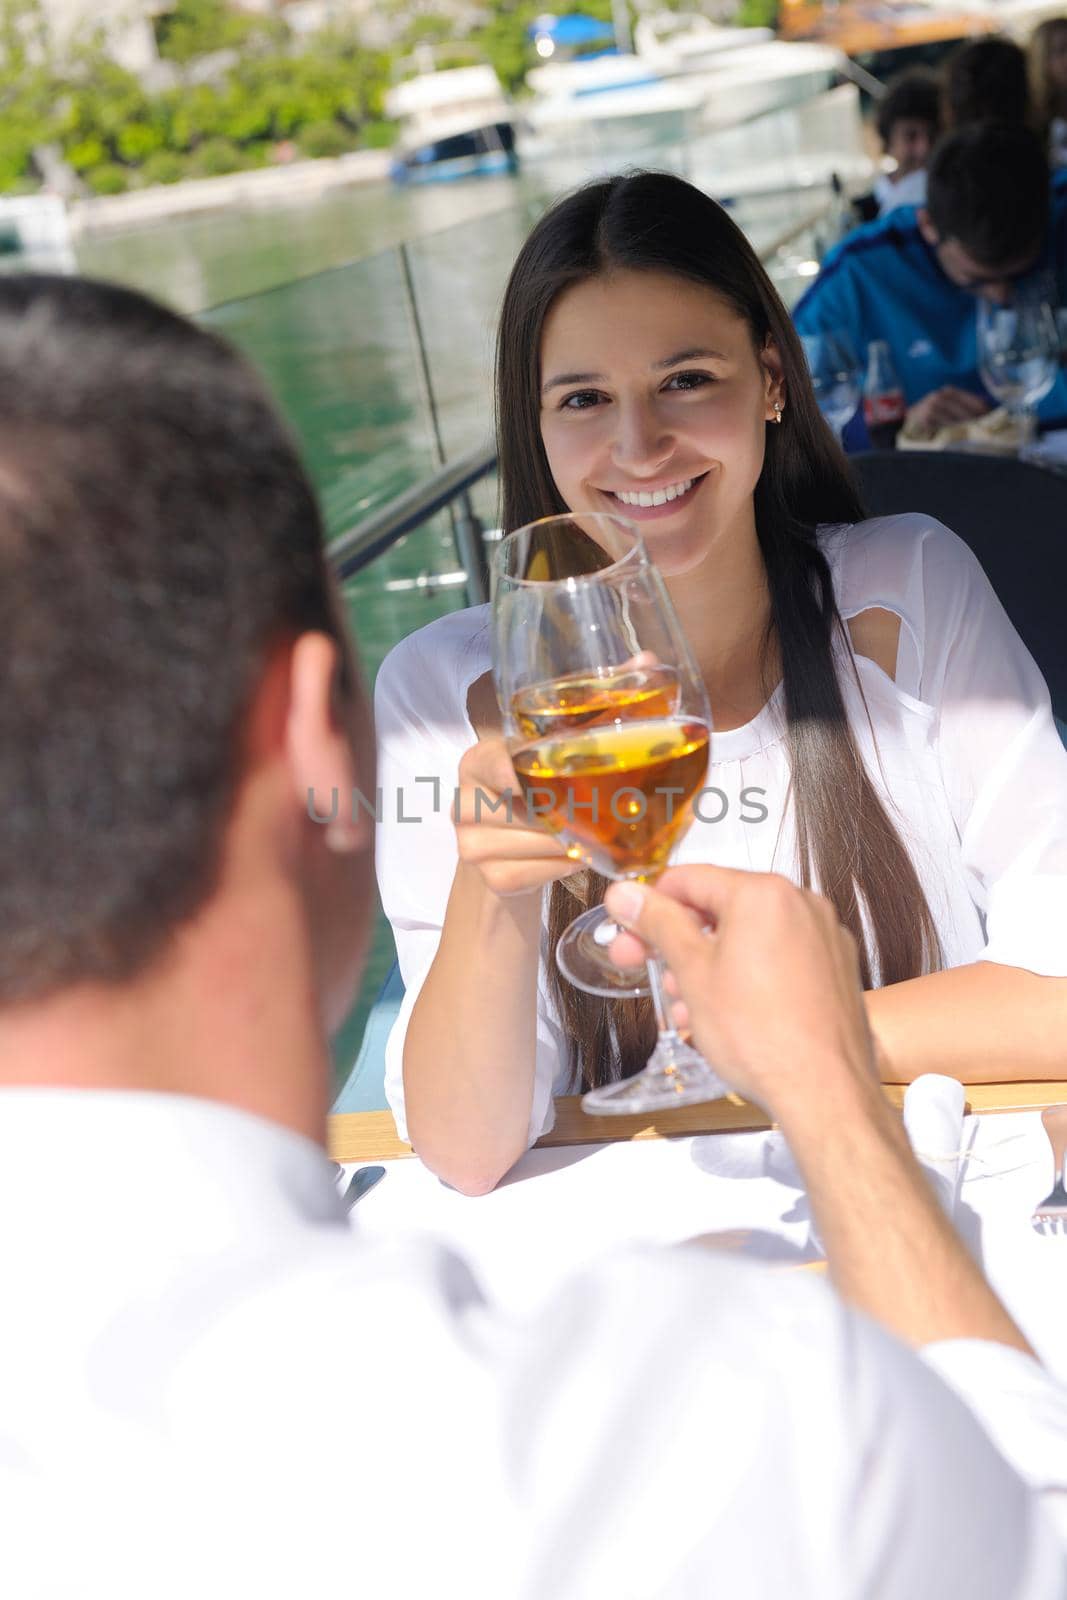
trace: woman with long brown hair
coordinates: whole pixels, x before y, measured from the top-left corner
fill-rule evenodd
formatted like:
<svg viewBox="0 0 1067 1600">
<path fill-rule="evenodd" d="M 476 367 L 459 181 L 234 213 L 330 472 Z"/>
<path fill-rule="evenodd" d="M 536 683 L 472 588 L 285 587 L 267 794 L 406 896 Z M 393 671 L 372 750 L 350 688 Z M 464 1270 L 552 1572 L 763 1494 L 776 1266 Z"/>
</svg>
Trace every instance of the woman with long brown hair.
<svg viewBox="0 0 1067 1600">
<path fill-rule="evenodd" d="M 1031 37 L 1028 49 L 1031 91 L 1038 129 L 1046 140 L 1050 165 L 1054 171 L 1067 166 L 1067 16 L 1047 18 L 1037 27 Z"/>
<path fill-rule="evenodd" d="M 1064 1057 L 1067 981 L 1067 863 L 1067 764 L 1043 683 L 969 551 L 941 525 L 920 515 L 866 521 L 841 452 L 818 410 L 790 318 L 748 242 L 719 205 L 674 176 L 638 174 L 593 184 L 555 205 L 534 229 L 514 267 L 502 306 L 497 359 L 497 423 L 505 530 L 558 511 L 611 511 L 634 519 L 664 577 L 706 683 L 714 724 L 709 784 L 722 799 L 689 829 L 678 858 L 781 871 L 826 893 L 857 940 L 886 1074 L 901 1081 L 933 1069 L 973 1078 L 1056 1076 Z M 382 900 L 394 928 L 407 994 L 387 1052 L 387 1087 L 398 1121 L 430 1168 L 467 1193 L 488 1190 L 551 1121 L 552 1094 L 610 1081 L 643 1065 L 653 1033 L 649 1002 L 605 1001 L 571 989 L 555 972 L 553 943 L 580 906 L 600 898 L 604 882 L 568 860 L 552 836 L 484 802 L 516 786 L 492 690 L 487 612 L 478 607 L 443 619 L 405 640 L 384 663 L 376 688 L 382 786 L 388 798 L 378 855 Z"/>
</svg>

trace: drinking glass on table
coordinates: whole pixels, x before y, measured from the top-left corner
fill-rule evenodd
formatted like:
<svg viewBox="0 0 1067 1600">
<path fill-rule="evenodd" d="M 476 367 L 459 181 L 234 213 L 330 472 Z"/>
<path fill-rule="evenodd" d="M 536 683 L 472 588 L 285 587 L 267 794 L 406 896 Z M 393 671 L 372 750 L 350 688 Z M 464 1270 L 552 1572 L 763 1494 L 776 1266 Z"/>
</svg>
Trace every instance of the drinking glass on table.
<svg viewBox="0 0 1067 1600">
<path fill-rule="evenodd" d="M 1045 301 L 1021 300 L 1005 306 L 979 300 L 977 330 L 979 368 L 984 384 L 1017 421 L 1021 443 L 1030 440 L 1036 431 L 1036 405 L 1051 389 L 1055 380 L 1059 358 L 1060 338 L 1055 315 Z"/>
<path fill-rule="evenodd" d="M 823 415 L 839 440 L 860 405 L 863 376 L 858 356 L 847 335 L 841 332 L 827 332 L 802 336 L 801 340 L 817 402 Z"/>
<path fill-rule="evenodd" d="M 494 552 L 492 577 L 494 676 L 512 759 L 528 814 L 564 841 L 568 855 L 610 878 L 652 882 L 665 867 L 672 849 L 692 822 L 692 805 L 707 776 L 711 723 L 704 685 L 663 582 L 633 524 L 609 514 L 572 514 L 543 519 L 503 539 Z M 632 1112 L 713 1099 L 727 1092 L 722 1081 L 672 1026 L 663 993 L 661 964 L 654 955 L 647 962 L 647 984 L 612 965 L 607 950 L 618 929 L 601 905 L 580 914 L 557 943 L 556 962 L 567 980 L 583 990 L 611 998 L 651 993 L 658 1026 L 658 1041 L 647 1066 L 637 1076 L 598 1088 L 583 1096 L 583 1108 L 598 1112 Z"/>
</svg>

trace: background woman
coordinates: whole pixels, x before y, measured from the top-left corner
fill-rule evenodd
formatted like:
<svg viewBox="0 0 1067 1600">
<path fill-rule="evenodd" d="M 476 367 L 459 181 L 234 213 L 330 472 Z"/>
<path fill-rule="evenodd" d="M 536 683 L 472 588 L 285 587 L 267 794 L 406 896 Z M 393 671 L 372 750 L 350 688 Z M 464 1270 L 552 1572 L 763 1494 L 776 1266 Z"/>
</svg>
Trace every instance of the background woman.
<svg viewBox="0 0 1067 1600">
<path fill-rule="evenodd" d="M 1067 16 L 1047 19 L 1032 34 L 1029 49 L 1031 89 L 1038 127 L 1047 137 L 1050 165 L 1055 169 L 1067 166 Z"/>
<path fill-rule="evenodd" d="M 692 825 L 678 859 L 781 871 L 826 893 L 861 945 L 869 1012 L 891 1078 L 937 1069 L 975 1080 L 1057 1075 L 1067 1020 L 1067 765 L 1042 680 L 969 551 L 944 527 L 919 514 L 865 522 L 842 455 L 817 409 L 791 320 L 748 242 L 720 207 L 688 184 L 667 175 L 642 174 L 595 184 L 560 202 L 537 225 L 519 256 L 505 295 L 498 340 L 497 417 L 505 529 L 567 508 L 632 516 L 664 576 L 706 682 L 714 723 L 709 781 L 726 799 L 720 819 Z M 387 1089 L 399 1122 L 429 1166 L 465 1192 L 487 1191 L 552 1121 L 552 1096 L 636 1070 L 648 1055 L 652 1025 L 648 1002 L 607 1002 L 575 991 L 557 977 L 551 948 L 580 905 L 600 897 L 603 882 L 570 862 L 547 832 L 475 806 L 475 795 L 516 788 L 492 688 L 487 610 L 478 607 L 443 619 L 403 641 L 382 666 L 376 693 L 383 793 L 403 792 L 411 826 L 396 821 L 391 798 L 379 845 L 379 882 L 408 990 L 387 1057 Z M 458 786 L 455 828 L 447 808 Z"/>
</svg>

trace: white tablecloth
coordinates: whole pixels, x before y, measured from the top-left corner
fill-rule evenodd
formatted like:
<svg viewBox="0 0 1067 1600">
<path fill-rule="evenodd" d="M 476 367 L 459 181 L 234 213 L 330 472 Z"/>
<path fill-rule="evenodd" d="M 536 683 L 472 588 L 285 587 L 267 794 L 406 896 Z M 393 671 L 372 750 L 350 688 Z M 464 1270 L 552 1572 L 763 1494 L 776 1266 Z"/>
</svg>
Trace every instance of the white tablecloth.
<svg viewBox="0 0 1067 1600">
<path fill-rule="evenodd" d="M 385 1239 L 419 1231 L 447 1243 L 471 1263 L 489 1296 L 502 1307 L 520 1312 L 534 1308 L 569 1275 L 613 1247 L 631 1242 L 675 1243 L 708 1233 L 729 1234 L 727 1243 L 782 1270 L 821 1258 L 808 1205 L 791 1153 L 779 1133 L 713 1135 L 531 1150 L 493 1193 L 472 1199 L 449 1189 L 415 1159 L 388 1161 L 386 1177 L 351 1212 L 352 1225 L 369 1238 Z M 1036 1111 L 967 1118 L 962 1145 L 967 1152 L 956 1222 L 1007 1305 L 1048 1366 L 1067 1382 L 1067 1235 L 1043 1238 L 1030 1229 L 1031 1209 L 1052 1187 L 1052 1156 Z"/>
</svg>

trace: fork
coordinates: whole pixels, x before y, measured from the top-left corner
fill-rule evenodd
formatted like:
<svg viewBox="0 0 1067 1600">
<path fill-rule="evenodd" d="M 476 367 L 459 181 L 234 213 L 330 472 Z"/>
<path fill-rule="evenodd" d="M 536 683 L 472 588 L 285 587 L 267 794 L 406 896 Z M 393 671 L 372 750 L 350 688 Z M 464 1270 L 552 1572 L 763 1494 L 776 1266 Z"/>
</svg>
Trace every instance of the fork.
<svg viewBox="0 0 1067 1600">
<path fill-rule="evenodd" d="M 386 1174 L 386 1167 L 377 1165 L 360 1168 L 353 1176 L 343 1195 L 342 1200 L 347 1214 Z"/>
<path fill-rule="evenodd" d="M 1044 1234 L 1067 1233 L 1067 1105 L 1057 1105 L 1045 1109 L 1042 1114 L 1042 1122 L 1052 1148 L 1055 1167 L 1055 1180 L 1051 1193 L 1035 1209 L 1032 1219 L 1033 1228 Z"/>
</svg>

